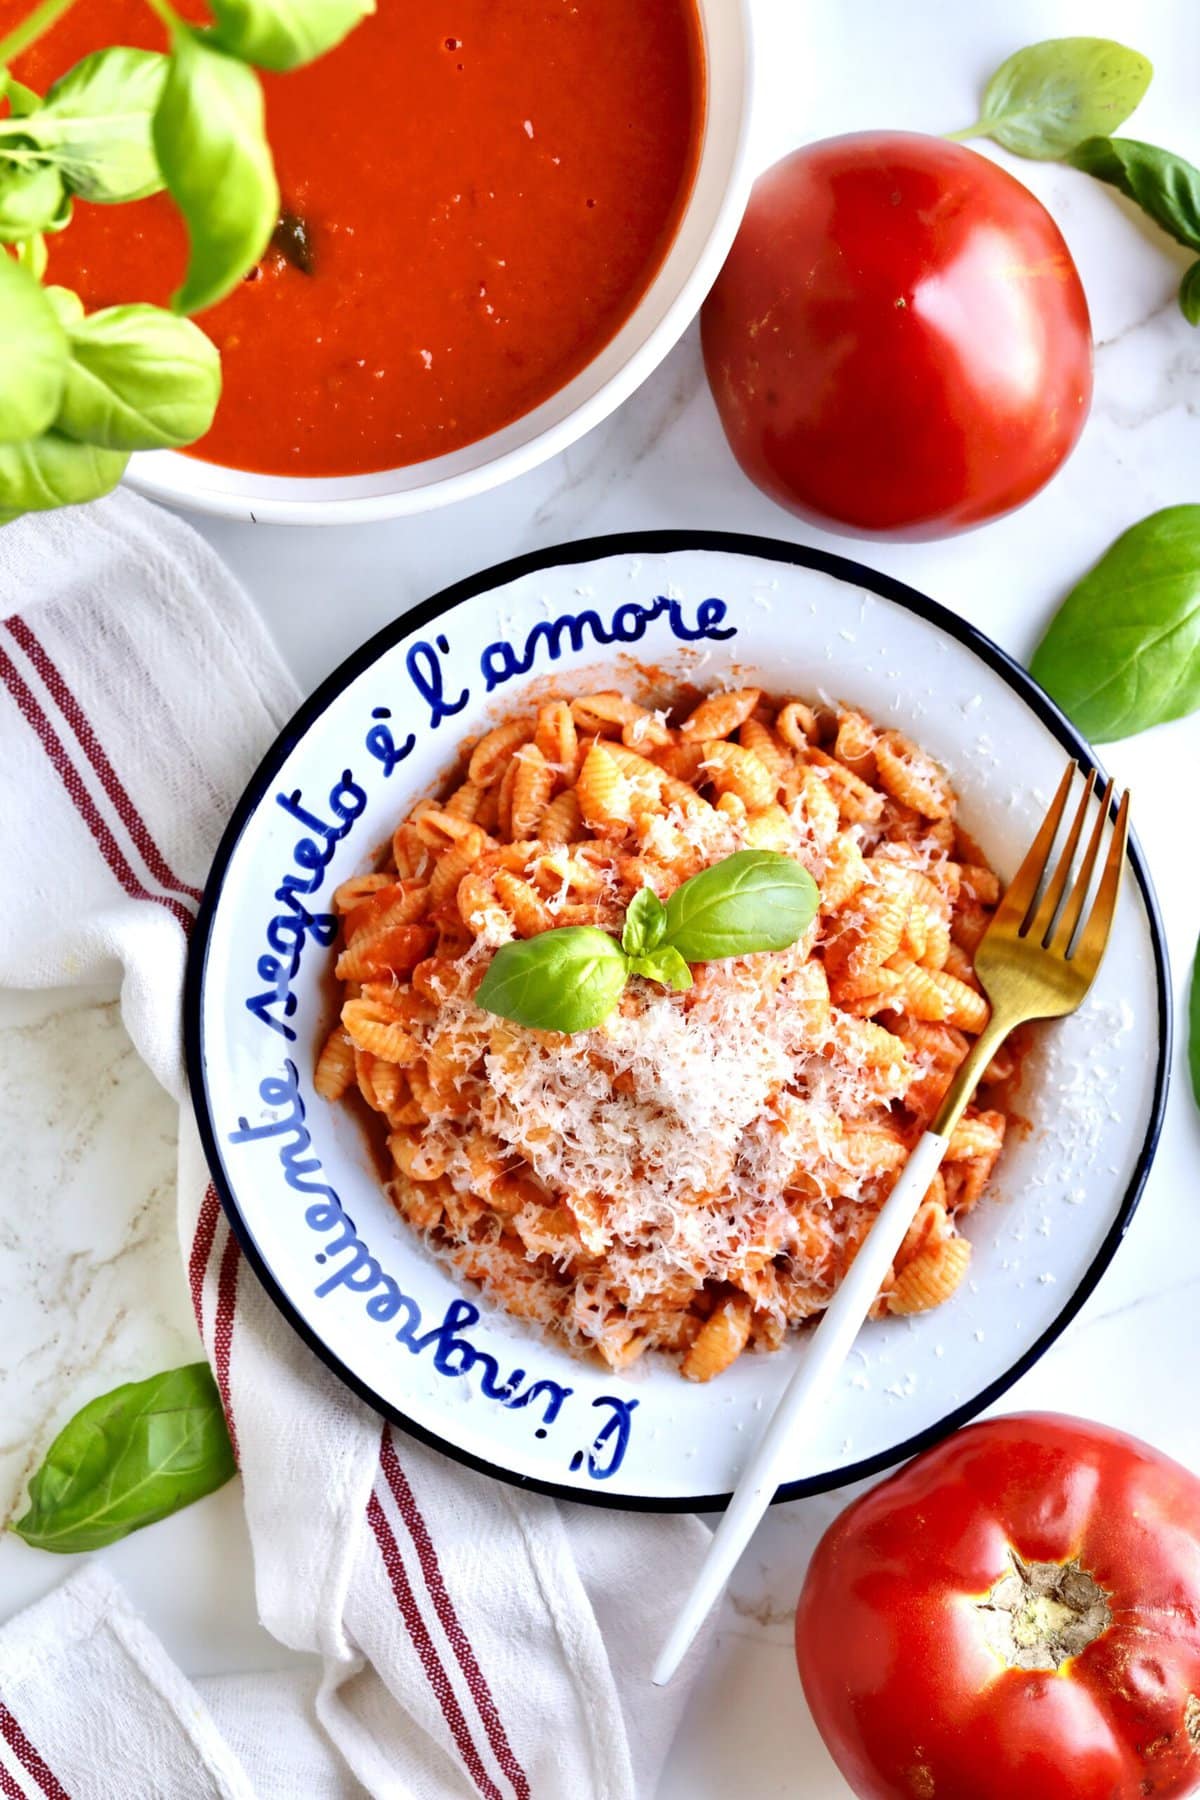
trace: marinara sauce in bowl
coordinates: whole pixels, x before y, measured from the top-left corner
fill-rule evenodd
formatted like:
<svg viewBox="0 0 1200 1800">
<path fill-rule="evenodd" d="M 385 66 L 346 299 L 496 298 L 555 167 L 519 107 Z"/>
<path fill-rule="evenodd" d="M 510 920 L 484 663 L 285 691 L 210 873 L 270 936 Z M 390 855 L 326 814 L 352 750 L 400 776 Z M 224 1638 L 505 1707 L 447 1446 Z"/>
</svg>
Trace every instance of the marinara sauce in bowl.
<svg viewBox="0 0 1200 1800">
<path fill-rule="evenodd" d="M 212 431 L 188 452 L 137 455 L 128 478 L 149 495 L 206 512 L 289 522 L 336 522 L 410 513 L 479 491 L 530 468 L 581 435 L 633 391 L 677 339 L 718 270 L 743 208 L 748 52 L 744 0 L 378 0 L 378 9 L 335 50 L 304 70 L 262 77 L 285 222 L 259 266 L 221 303 L 198 317 L 223 354 L 224 392 Z M 76 288 L 89 309 L 129 300 L 168 302 L 186 267 L 185 227 L 165 193 L 116 209 L 77 203 L 71 229 L 51 242 L 48 278 Z M 40 89 L 86 52 L 113 41 L 159 47 L 144 0 L 93 0 L 69 14 L 20 61 L 21 76 Z"/>
</svg>

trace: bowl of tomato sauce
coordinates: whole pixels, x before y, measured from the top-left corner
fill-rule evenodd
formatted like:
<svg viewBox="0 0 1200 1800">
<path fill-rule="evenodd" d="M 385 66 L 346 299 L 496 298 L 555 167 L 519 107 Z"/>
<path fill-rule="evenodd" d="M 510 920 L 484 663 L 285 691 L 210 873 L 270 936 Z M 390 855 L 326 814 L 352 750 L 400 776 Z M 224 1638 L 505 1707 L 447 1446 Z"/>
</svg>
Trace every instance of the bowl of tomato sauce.
<svg viewBox="0 0 1200 1800">
<path fill-rule="evenodd" d="M 747 0 L 379 0 L 378 9 L 329 55 L 300 71 L 262 77 L 281 197 L 281 222 L 263 259 L 225 300 L 197 317 L 222 352 L 224 392 L 211 432 L 187 451 L 135 455 L 126 479 L 149 496 L 194 510 L 258 521 L 334 524 L 410 514 L 497 486 L 560 451 L 607 415 L 646 377 L 682 333 L 721 266 L 746 203 L 750 60 Z M 167 303 L 186 266 L 185 228 L 165 193 L 116 209 L 77 203 L 71 230 L 52 241 L 48 278 L 75 288 L 90 309 L 135 300 Z M 161 47 L 144 0 L 94 0 L 69 12 L 21 61 L 20 75 L 40 88 L 90 50 L 115 42 Z"/>
</svg>

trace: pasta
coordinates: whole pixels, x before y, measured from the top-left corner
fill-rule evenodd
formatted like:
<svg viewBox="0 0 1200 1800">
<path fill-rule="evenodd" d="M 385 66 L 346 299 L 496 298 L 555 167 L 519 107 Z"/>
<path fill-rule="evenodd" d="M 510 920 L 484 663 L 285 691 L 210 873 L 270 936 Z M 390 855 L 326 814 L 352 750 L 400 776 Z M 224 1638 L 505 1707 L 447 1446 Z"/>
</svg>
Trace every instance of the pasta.
<svg viewBox="0 0 1200 1800">
<path fill-rule="evenodd" d="M 390 867 L 343 882 L 332 901 L 342 926 L 335 973 L 345 985 L 338 1018 L 317 1058 L 315 1087 L 331 1103 L 358 1092 L 386 1134 L 393 1204 L 433 1248 L 501 1305 L 623 1368 L 649 1348 L 678 1355 L 683 1376 L 708 1381 L 748 1348 L 772 1349 L 825 1306 L 989 1011 L 971 957 L 999 896 L 999 883 L 954 823 L 955 798 L 945 775 L 921 749 L 855 711 L 772 701 L 749 688 L 707 695 L 678 723 L 613 691 L 551 702 L 500 723 L 475 744 L 444 802 L 423 801 L 394 831 Z M 694 986 L 682 994 L 633 976 L 611 1017 L 578 1036 L 528 1029 L 487 1013 L 471 999 L 498 946 L 568 924 L 618 932 L 633 894 L 649 886 L 663 899 L 696 872 L 747 846 L 782 850 L 807 866 L 819 885 L 820 912 L 791 949 L 693 966 Z M 972 1248 L 957 1226 L 983 1193 L 1006 1139 L 1005 1093 L 1020 1056 L 1003 1052 L 962 1122 L 875 1303 L 875 1315 L 911 1315 L 943 1303 L 965 1278 Z"/>
</svg>

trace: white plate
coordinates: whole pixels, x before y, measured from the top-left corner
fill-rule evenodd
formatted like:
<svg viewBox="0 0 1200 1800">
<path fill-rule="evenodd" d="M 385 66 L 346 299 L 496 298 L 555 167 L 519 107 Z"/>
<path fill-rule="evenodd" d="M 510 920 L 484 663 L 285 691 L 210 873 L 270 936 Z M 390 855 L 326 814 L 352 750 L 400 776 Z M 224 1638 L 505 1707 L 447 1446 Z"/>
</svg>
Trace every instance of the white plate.
<svg viewBox="0 0 1200 1800">
<path fill-rule="evenodd" d="M 551 674 L 567 691 L 634 682 L 641 663 L 706 684 L 735 673 L 776 693 L 843 699 L 910 733 L 950 770 L 962 797 L 962 820 L 1004 877 L 1012 876 L 1071 752 L 1088 767 L 1093 754 L 1027 675 L 981 634 L 912 590 L 846 560 L 776 542 L 720 535 L 664 533 L 592 541 L 508 564 L 439 594 L 364 645 L 303 706 L 256 773 L 220 847 L 195 936 L 186 1006 L 192 1090 L 215 1181 L 233 1226 L 267 1289 L 314 1350 L 379 1410 L 463 1462 L 547 1492 L 620 1506 L 678 1509 L 721 1505 L 773 1400 L 804 1348 L 802 1339 L 776 1355 L 746 1355 L 712 1386 L 694 1386 L 654 1355 L 620 1376 L 590 1364 L 489 1304 L 435 1261 L 385 1200 L 355 1118 L 313 1094 L 313 1055 L 331 1015 L 330 955 L 307 927 L 297 952 L 285 876 L 315 883 L 305 902 L 315 916 L 338 881 L 366 868 L 412 801 L 436 786 L 460 740 L 520 706 L 525 688 Z M 1171 1026 L 1164 940 L 1138 848 L 1102 973 L 1084 1010 L 1043 1034 L 1021 1100 L 1033 1129 L 1006 1150 L 994 1189 L 967 1223 L 975 1249 L 969 1286 L 931 1315 L 868 1325 L 816 1436 L 800 1448 L 783 1498 L 818 1490 L 886 1467 L 972 1416 L 1033 1363 L 1090 1293 L 1127 1227 L 1154 1152 L 1165 1096 Z"/>
</svg>

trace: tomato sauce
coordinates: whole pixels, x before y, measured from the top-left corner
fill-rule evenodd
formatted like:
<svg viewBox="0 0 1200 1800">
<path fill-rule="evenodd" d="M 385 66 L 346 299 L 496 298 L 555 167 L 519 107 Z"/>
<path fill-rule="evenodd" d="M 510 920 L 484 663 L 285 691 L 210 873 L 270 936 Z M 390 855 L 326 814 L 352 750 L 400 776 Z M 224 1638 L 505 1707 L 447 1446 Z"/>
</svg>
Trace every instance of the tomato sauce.
<svg viewBox="0 0 1200 1800">
<path fill-rule="evenodd" d="M 379 0 L 378 11 L 333 52 L 304 70 L 263 79 L 283 209 L 302 220 L 313 256 L 310 274 L 273 249 L 235 292 L 200 319 L 223 353 L 224 393 L 214 425 L 195 453 L 228 466 L 289 475 L 342 475 L 412 463 L 468 445 L 517 418 L 553 394 L 593 358 L 630 314 L 666 255 L 690 192 L 703 123 L 704 71 L 694 0 Z M 73 223 L 50 243 L 49 280 L 75 287 L 90 309 L 132 299 L 166 303 L 186 267 L 186 233 L 167 196 L 106 208 L 76 202 Z M 40 90 L 87 51 L 113 43 L 163 47 L 145 0 L 83 0 L 17 62 L 15 73 Z M 25 15 L 31 0 L 0 0 L 0 29 Z"/>
</svg>

